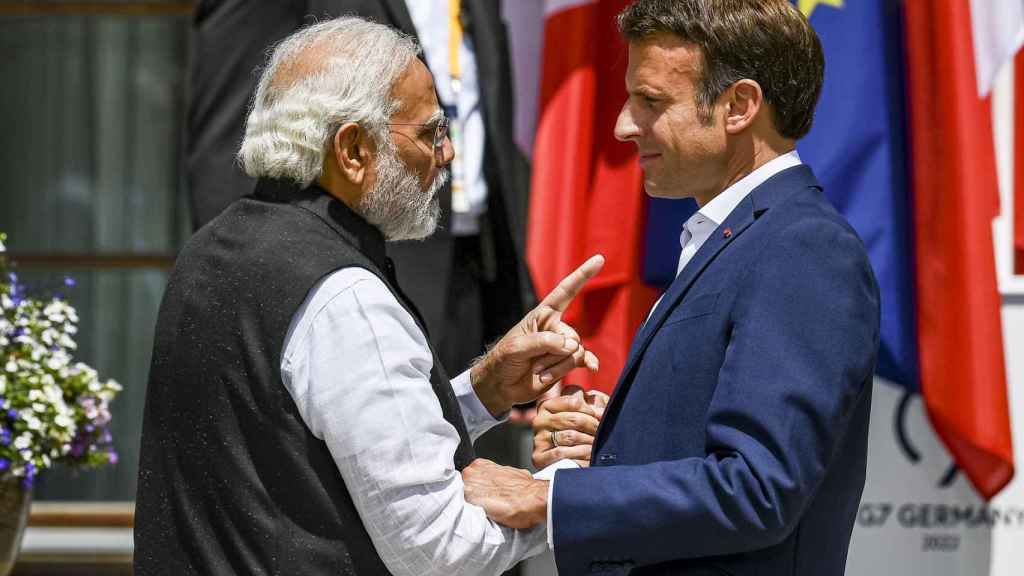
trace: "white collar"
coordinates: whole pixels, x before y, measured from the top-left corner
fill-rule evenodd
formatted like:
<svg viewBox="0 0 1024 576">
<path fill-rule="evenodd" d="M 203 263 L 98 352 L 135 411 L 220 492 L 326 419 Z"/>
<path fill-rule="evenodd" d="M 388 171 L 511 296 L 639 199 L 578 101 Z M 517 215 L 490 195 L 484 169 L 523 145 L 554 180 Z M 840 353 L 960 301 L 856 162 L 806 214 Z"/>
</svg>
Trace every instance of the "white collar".
<svg viewBox="0 0 1024 576">
<path fill-rule="evenodd" d="M 723 191 L 704 206 L 699 209 L 698 213 L 710 220 L 717 226 L 722 224 L 739 203 L 755 189 L 773 176 L 784 170 L 801 164 L 802 162 L 796 149 L 773 159 L 750 173 Z"/>
</svg>

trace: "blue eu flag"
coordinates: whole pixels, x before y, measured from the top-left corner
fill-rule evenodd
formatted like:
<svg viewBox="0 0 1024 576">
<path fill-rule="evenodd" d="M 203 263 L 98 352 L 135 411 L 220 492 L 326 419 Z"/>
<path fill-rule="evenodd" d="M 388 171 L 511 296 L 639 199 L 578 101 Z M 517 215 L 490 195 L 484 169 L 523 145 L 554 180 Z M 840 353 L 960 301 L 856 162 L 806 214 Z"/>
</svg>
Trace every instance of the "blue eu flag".
<svg viewBox="0 0 1024 576">
<path fill-rule="evenodd" d="M 824 47 L 826 69 L 824 85 L 811 133 L 797 144 L 802 160 L 813 168 L 830 200 L 852 225 L 865 243 L 881 290 L 881 341 L 877 374 L 917 392 L 918 372 L 912 242 L 913 235 L 908 174 L 904 96 L 904 59 L 902 47 L 902 11 L 897 0 L 816 1 L 803 0 L 801 4 Z"/>
</svg>

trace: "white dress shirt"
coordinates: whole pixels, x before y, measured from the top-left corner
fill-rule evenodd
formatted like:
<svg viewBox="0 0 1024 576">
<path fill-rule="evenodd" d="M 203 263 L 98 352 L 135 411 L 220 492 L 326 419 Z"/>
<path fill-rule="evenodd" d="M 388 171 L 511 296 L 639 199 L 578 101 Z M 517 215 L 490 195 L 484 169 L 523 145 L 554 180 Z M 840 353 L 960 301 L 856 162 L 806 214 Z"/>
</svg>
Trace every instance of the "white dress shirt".
<svg viewBox="0 0 1024 576">
<path fill-rule="evenodd" d="M 793 150 L 769 161 L 732 185 L 718 195 L 692 215 L 684 224 L 679 238 L 682 249 L 677 267 L 677 277 L 711 235 L 728 217 L 733 211 L 753 190 L 778 173 L 802 163 L 797 151 Z M 553 474 L 549 485 L 547 518 L 548 532 L 547 539 L 549 546 L 553 548 L 552 502 L 554 491 L 554 481 L 558 474 Z M 660 296 L 648 314 L 648 320 L 661 300 Z"/>
<path fill-rule="evenodd" d="M 294 317 L 285 341 L 281 367 L 282 380 L 312 434 L 326 443 L 379 556 L 395 576 L 495 575 L 544 549 L 544 526 L 527 531 L 507 529 L 488 519 L 482 508 L 466 503 L 461 474 L 453 467 L 453 456 L 460 441 L 456 429 L 445 420 L 430 382 L 432 357 L 424 334 L 382 281 L 364 268 L 348 268 L 332 273 L 316 285 Z M 467 370 L 451 381 L 472 440 L 497 423 L 476 396 Z"/>
<path fill-rule="evenodd" d="M 488 188 L 484 172 L 485 128 L 481 107 L 476 60 L 470 36 L 464 33 L 459 53 L 459 60 L 461 71 L 461 89 L 456 98 L 451 86 L 449 64 L 449 0 L 406 0 L 406 4 L 429 67 L 432 73 L 442 105 L 453 106 L 457 109 L 457 117 L 451 121 L 459 123 L 463 136 L 463 145 L 455 151 L 463 164 L 465 188 L 469 203 L 469 211 L 465 213 L 453 213 L 451 223 L 452 233 L 456 235 L 471 235 L 479 233 L 479 217 L 486 212 Z"/>
</svg>

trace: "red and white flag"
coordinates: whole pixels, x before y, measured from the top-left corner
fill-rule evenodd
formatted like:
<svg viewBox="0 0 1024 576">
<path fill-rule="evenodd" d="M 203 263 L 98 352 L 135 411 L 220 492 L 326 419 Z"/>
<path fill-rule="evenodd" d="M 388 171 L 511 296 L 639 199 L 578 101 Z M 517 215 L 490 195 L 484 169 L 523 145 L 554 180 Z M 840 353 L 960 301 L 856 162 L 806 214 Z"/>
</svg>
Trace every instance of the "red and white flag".
<svg viewBox="0 0 1024 576">
<path fill-rule="evenodd" d="M 1019 46 L 1019 26 L 1008 26 L 1008 20 L 1021 13 L 1020 0 L 919 0 L 906 2 L 906 34 L 916 260 L 921 387 L 930 420 L 955 460 L 984 498 L 990 498 L 1009 482 L 1014 473 L 1001 322 L 1001 299 L 998 292 L 991 224 L 1000 211 L 989 93 L 996 73 Z"/>
<path fill-rule="evenodd" d="M 602 370 L 596 375 L 573 374 L 576 383 L 610 393 L 625 362 L 633 335 L 657 296 L 657 291 L 640 280 L 640 255 L 642 248 L 646 204 L 642 186 L 642 178 L 634 146 L 614 140 L 614 123 L 626 96 L 624 82 L 628 51 L 616 28 L 616 17 L 628 0 L 548 0 L 545 5 L 545 24 L 539 120 L 533 153 L 533 173 L 527 248 L 528 261 L 538 292 L 543 294 L 592 254 L 600 253 L 606 256 L 606 265 L 577 298 L 565 318 L 577 328 L 586 346 L 599 356 Z"/>
</svg>

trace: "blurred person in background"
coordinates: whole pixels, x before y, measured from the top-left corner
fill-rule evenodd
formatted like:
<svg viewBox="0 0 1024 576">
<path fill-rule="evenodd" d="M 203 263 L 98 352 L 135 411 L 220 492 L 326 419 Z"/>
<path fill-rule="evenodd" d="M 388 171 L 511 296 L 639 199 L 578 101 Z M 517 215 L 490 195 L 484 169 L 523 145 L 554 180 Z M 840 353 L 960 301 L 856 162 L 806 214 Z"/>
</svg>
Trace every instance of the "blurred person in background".
<svg viewBox="0 0 1024 576">
<path fill-rule="evenodd" d="M 195 229 L 207 223 L 231 202 L 252 191 L 254 183 L 239 168 L 233 157 L 241 140 L 245 116 L 267 49 L 313 19 L 353 15 L 386 24 L 420 40 L 427 66 L 433 74 L 439 100 L 451 122 L 452 140 L 456 151 L 451 180 L 441 191 L 442 218 L 438 233 L 422 241 L 393 243 L 388 247 L 402 285 L 423 314 L 429 332 L 445 365 L 462 367 L 524 314 L 536 299 L 523 258 L 524 216 L 529 186 L 529 166 L 514 140 L 514 95 L 505 23 L 501 20 L 501 2 L 493 0 L 291 0 L 256 2 L 249 0 L 201 0 L 194 13 L 190 95 L 186 141 L 186 175 Z"/>
<path fill-rule="evenodd" d="M 235 202 L 191 238 L 176 261 L 159 314 L 144 418 L 135 525 L 135 574 L 300 574 L 495 575 L 545 548 L 543 531 L 502 528 L 465 500 L 461 471 L 475 459 L 473 441 L 518 403 L 533 400 L 575 367 L 597 368 L 596 358 L 584 350 L 575 331 L 560 321 L 561 313 L 603 262 L 593 257 L 501 338 L 474 366 L 450 381 L 429 340 L 415 306 L 406 299 L 385 252 L 385 241 L 424 239 L 434 231 L 439 217 L 439 194 L 453 157 L 446 118 L 415 40 L 383 25 L 350 16 L 304 28 L 277 45 L 259 82 L 238 157 L 249 176 L 258 179 L 254 193 Z"/>
</svg>

